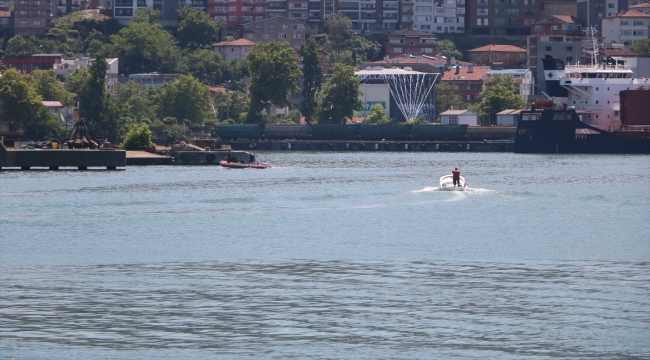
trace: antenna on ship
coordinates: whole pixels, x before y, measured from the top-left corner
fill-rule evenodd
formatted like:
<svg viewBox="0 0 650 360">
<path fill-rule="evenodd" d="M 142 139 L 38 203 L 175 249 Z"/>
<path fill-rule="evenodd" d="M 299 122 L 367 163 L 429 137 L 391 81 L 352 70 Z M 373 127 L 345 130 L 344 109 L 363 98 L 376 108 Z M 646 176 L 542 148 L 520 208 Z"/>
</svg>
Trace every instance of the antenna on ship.
<svg viewBox="0 0 650 360">
<path fill-rule="evenodd" d="M 597 30 L 593 27 L 589 27 L 587 30 L 587 36 L 583 40 L 583 52 L 586 53 L 586 57 L 590 58 L 591 66 L 595 67 L 599 64 L 598 59 L 599 53 L 598 44 L 598 40 L 596 36 Z"/>
</svg>

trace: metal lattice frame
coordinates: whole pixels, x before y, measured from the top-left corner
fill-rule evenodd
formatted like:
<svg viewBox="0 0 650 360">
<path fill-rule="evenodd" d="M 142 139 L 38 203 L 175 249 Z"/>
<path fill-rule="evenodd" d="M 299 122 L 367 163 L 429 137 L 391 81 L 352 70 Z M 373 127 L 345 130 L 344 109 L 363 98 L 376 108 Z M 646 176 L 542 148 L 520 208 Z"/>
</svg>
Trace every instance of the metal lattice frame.
<svg viewBox="0 0 650 360">
<path fill-rule="evenodd" d="M 435 73 L 421 73 L 419 74 L 396 74 L 386 77 L 385 81 L 389 86 L 391 95 L 395 98 L 398 107 L 405 117 L 408 122 L 413 122 L 422 112 L 423 107 L 430 93 L 434 86 L 439 74 Z M 429 81 L 426 77 L 432 77 L 433 79 Z"/>
</svg>

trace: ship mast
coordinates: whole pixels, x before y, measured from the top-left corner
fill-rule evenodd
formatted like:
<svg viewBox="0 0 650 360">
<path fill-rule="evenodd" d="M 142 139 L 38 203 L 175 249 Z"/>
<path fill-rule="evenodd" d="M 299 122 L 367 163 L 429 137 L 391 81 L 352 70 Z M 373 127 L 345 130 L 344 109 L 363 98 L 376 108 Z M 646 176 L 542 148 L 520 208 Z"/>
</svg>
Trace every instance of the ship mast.
<svg viewBox="0 0 650 360">
<path fill-rule="evenodd" d="M 587 29 L 586 36 L 582 39 L 583 44 L 582 48 L 582 52 L 586 54 L 585 58 L 589 59 L 591 67 L 595 67 L 599 65 L 598 59 L 599 52 L 598 45 L 598 38 L 596 37 L 597 31 L 593 26 Z"/>
</svg>

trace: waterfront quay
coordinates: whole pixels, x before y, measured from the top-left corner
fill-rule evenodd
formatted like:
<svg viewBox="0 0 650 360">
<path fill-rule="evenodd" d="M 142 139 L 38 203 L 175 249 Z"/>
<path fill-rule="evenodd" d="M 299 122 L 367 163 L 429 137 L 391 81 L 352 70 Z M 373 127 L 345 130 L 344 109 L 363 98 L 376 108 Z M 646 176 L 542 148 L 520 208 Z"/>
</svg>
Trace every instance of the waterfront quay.
<svg viewBox="0 0 650 360">
<path fill-rule="evenodd" d="M 514 141 L 510 140 L 457 141 L 374 141 L 322 140 L 299 140 L 265 141 L 244 140 L 246 141 L 215 141 L 215 147 L 226 145 L 234 150 L 255 151 L 365 151 L 369 152 L 378 151 L 407 152 L 513 152 Z"/>
</svg>

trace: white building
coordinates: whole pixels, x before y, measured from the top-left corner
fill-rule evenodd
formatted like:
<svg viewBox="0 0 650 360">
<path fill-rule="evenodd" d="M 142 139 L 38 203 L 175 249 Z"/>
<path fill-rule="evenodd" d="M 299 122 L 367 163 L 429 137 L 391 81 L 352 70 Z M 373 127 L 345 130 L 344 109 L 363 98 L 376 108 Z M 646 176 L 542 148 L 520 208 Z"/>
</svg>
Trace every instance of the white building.
<svg viewBox="0 0 650 360">
<path fill-rule="evenodd" d="M 86 56 L 79 59 L 71 58 L 62 58 L 60 62 L 55 65 L 56 77 L 64 82 L 70 74 L 79 69 L 89 69 L 92 60 Z M 107 91 L 111 92 L 115 91 L 115 88 L 118 82 L 118 73 L 119 69 L 118 64 L 118 58 L 107 58 L 106 61 L 108 65 L 106 76 L 107 81 L 106 88 Z"/>
<path fill-rule="evenodd" d="M 518 109 L 507 109 L 497 113 L 496 126 L 516 126 L 519 117 L 522 110 Z"/>
<path fill-rule="evenodd" d="M 613 15 L 602 20 L 602 27 L 603 31 L 602 36 L 605 37 L 605 43 L 608 47 L 612 44 L 623 44 L 625 49 L 629 49 L 634 43 L 649 38 L 650 14 L 646 14 L 636 11 L 629 11 L 625 13 Z"/>
<path fill-rule="evenodd" d="M 509 75 L 513 76 L 515 85 L 519 90 L 520 94 L 524 99 L 527 102 L 530 95 L 533 95 L 533 91 L 535 83 L 532 71 L 528 69 L 508 69 L 504 70 L 490 70 L 486 75 L 486 80 L 497 74 L 505 75 Z"/>
<path fill-rule="evenodd" d="M 415 30 L 432 33 L 465 33 L 465 0 L 420 0 L 415 3 L 413 7 L 413 23 L 412 28 Z"/>
<path fill-rule="evenodd" d="M 440 114 L 441 121 L 441 125 L 461 125 L 478 126 L 478 118 L 477 114 L 472 112 L 468 110 L 448 110 Z"/>
</svg>

